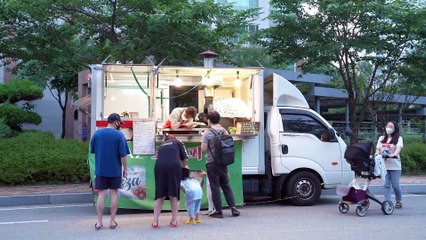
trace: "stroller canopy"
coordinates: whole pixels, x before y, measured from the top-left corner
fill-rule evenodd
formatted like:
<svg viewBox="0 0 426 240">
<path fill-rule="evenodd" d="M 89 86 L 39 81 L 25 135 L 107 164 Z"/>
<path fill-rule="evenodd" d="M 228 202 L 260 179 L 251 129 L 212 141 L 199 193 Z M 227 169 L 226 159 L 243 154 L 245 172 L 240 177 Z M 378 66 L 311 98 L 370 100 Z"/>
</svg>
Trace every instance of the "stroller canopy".
<svg viewBox="0 0 426 240">
<path fill-rule="evenodd" d="M 373 144 L 372 142 L 367 142 L 365 143 L 358 143 L 347 147 L 347 149 L 345 152 L 344 157 L 349 160 L 359 159 L 368 160 L 371 153 L 372 152 Z"/>
</svg>

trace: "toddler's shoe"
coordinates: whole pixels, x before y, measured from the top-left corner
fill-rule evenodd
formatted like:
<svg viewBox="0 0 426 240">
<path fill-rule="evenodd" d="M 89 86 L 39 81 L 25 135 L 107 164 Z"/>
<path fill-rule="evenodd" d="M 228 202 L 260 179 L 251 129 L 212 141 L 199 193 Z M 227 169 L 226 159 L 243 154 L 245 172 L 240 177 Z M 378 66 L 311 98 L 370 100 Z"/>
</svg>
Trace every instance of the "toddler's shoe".
<svg viewBox="0 0 426 240">
<path fill-rule="evenodd" d="M 192 225 L 197 224 L 197 222 L 193 220 L 188 219 L 186 222 L 186 224 L 191 224 Z"/>
</svg>

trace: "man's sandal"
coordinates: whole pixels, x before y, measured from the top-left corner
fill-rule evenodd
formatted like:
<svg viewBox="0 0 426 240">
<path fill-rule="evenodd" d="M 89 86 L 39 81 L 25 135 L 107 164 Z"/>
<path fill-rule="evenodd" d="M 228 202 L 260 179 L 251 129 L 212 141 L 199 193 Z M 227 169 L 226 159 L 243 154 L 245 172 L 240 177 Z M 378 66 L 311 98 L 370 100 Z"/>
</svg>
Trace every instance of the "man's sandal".
<svg viewBox="0 0 426 240">
<path fill-rule="evenodd" d="M 112 229 L 115 229 L 118 225 L 118 224 L 115 220 L 112 225 L 110 225 L 111 230 Z"/>
<path fill-rule="evenodd" d="M 100 230 L 103 228 L 103 225 L 98 225 L 98 223 L 95 223 L 95 230 L 99 231 Z"/>
</svg>

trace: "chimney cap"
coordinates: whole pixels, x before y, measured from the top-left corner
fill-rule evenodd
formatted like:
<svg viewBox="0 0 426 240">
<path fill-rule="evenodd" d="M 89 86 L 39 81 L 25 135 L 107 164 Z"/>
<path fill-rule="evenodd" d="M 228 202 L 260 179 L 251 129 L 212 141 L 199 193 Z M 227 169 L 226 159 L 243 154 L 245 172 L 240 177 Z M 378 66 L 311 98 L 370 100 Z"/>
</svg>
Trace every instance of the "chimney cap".
<svg viewBox="0 0 426 240">
<path fill-rule="evenodd" d="M 218 54 L 212 51 L 208 50 L 205 51 L 198 54 L 202 56 L 204 56 L 206 58 L 214 58 L 218 56 Z"/>
</svg>

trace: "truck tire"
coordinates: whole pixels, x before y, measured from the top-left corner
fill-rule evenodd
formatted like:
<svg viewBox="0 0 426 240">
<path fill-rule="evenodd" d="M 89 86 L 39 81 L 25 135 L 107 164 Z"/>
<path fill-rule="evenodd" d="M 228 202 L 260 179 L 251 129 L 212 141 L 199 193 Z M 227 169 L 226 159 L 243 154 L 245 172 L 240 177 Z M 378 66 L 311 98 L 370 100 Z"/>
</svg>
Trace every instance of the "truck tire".
<svg viewBox="0 0 426 240">
<path fill-rule="evenodd" d="M 319 178 L 313 173 L 304 171 L 293 174 L 290 178 L 287 183 L 286 190 L 286 196 L 290 198 L 291 202 L 295 205 L 302 206 L 309 206 L 314 204 L 319 198 L 321 194 L 321 187 Z"/>
</svg>

